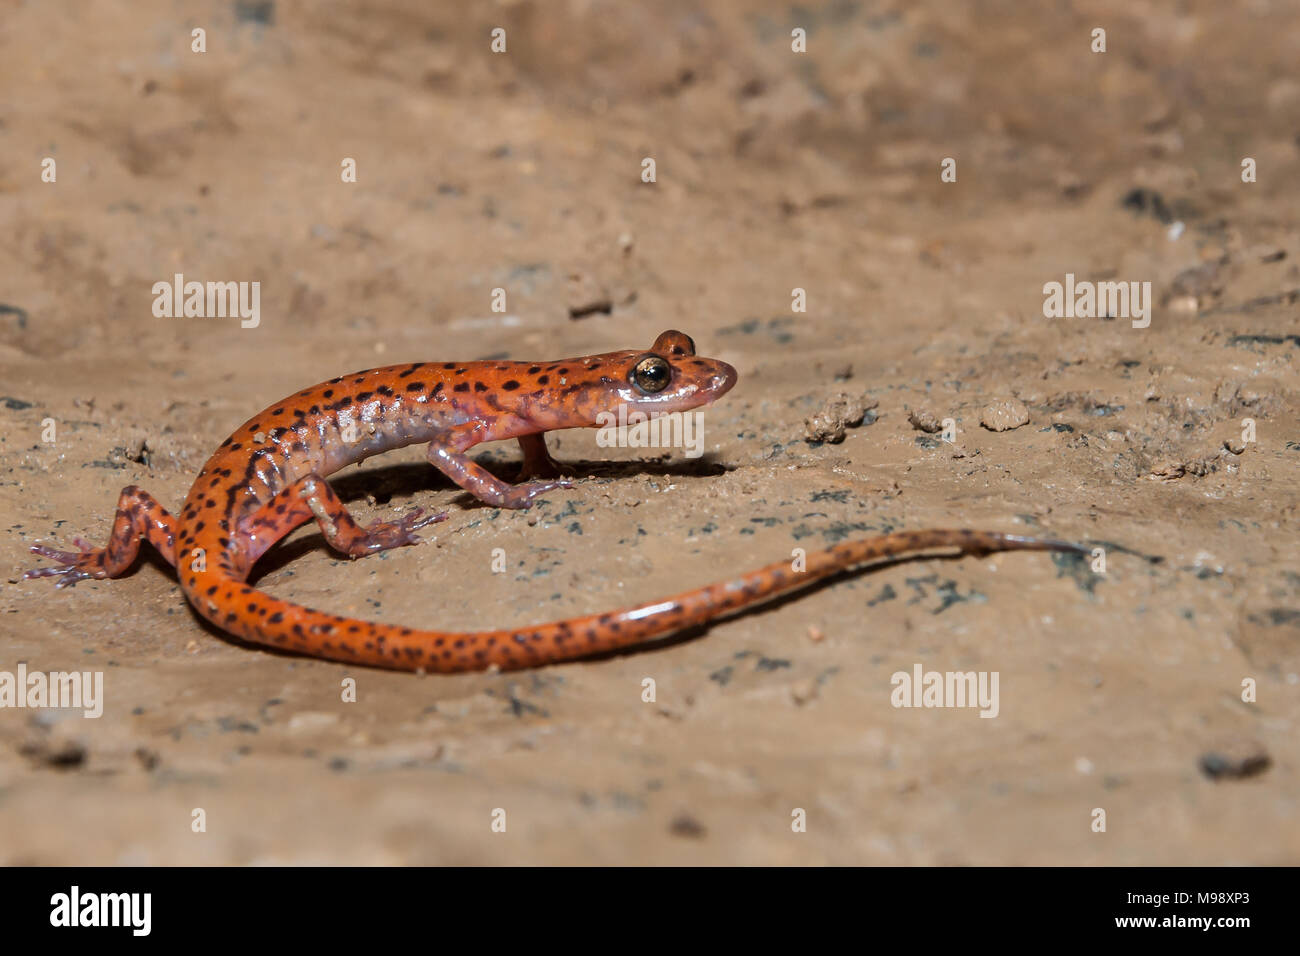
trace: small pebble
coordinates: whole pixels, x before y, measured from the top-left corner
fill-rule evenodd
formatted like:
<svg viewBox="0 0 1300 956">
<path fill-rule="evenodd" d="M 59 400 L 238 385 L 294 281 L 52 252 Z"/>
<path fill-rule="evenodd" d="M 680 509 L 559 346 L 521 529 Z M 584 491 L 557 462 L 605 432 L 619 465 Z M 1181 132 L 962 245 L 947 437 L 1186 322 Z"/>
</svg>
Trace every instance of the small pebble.
<svg viewBox="0 0 1300 956">
<path fill-rule="evenodd" d="M 1202 771 L 1209 779 L 1218 780 L 1242 779 L 1260 774 L 1271 766 L 1271 757 L 1257 741 L 1242 739 L 1229 742 L 1224 746 L 1206 752 L 1200 757 L 1199 764 Z"/>
<path fill-rule="evenodd" d="M 688 814 L 682 813 L 673 818 L 669 828 L 671 834 L 680 837 L 696 839 L 701 839 L 708 833 L 704 826 Z"/>
<path fill-rule="evenodd" d="M 1029 415 L 1028 410 L 1022 402 L 1014 399 L 990 403 L 981 411 L 980 425 L 991 431 L 1000 432 L 1014 429 L 1029 423 Z"/>
<path fill-rule="evenodd" d="M 931 434 L 940 432 L 943 427 L 942 423 L 933 413 L 928 410 L 916 409 L 909 413 L 908 420 L 914 429 Z"/>
<path fill-rule="evenodd" d="M 790 690 L 792 699 L 796 705 L 801 706 L 816 698 L 819 690 L 817 681 L 811 677 L 791 684 Z"/>
</svg>

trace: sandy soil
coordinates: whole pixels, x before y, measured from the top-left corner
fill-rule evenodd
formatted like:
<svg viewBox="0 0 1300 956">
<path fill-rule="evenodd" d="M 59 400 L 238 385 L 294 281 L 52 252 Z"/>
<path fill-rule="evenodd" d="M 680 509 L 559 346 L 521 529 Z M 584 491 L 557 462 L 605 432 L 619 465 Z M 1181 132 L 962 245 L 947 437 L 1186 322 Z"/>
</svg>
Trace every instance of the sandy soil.
<svg viewBox="0 0 1300 956">
<path fill-rule="evenodd" d="M 122 3 L 4 5 L 0 47 L 0 506 L 6 543 L 0 597 L 0 670 L 102 669 L 107 703 L 98 721 L 60 710 L 0 709 L 0 863 L 1300 863 L 1296 723 L 1300 715 L 1300 377 L 1299 15 L 1287 3 L 1069 4 L 829 3 L 825 4 L 540 2 L 438 5 L 412 2 Z M 674 326 L 741 371 L 739 385 L 706 415 L 706 458 L 598 448 L 590 431 L 552 436 L 553 452 L 589 477 L 524 514 L 477 506 L 406 448 L 341 475 L 336 484 L 363 519 L 418 505 L 452 510 L 422 546 L 349 563 L 306 528 L 265 559 L 257 583 L 274 594 L 341 613 L 428 627 L 499 627 L 626 605 L 848 537 L 930 525 L 1044 532 L 1106 545 L 1107 571 L 1041 553 L 911 562 L 849 579 L 664 647 L 528 673 L 427 677 L 362 670 L 245 647 L 200 624 L 156 555 L 122 579 L 62 589 L 21 578 L 32 542 L 106 536 L 120 487 L 135 482 L 175 508 L 209 453 L 246 417 L 284 394 L 349 370 L 412 360 L 555 357 L 642 346 Z M 153 316 L 151 286 L 179 272 L 193 279 L 261 282 L 261 323 Z M 916 667 L 1000 674 L 1000 714 L 891 706 L 891 674 Z M 1150 327 L 1121 318 L 1044 318 L 1044 287 L 1075 278 L 1152 283 Z M 809 444 L 803 422 L 841 392 L 876 405 L 839 443 Z M 955 444 L 912 424 L 954 419 Z M 510 476 L 515 447 L 482 449 Z M 491 574 L 492 548 L 505 549 L 510 572 Z M 1092 28 L 1107 28 L 1107 52 L 1090 52 Z M 207 53 L 190 52 L 192 28 L 206 28 Z M 495 26 L 507 29 L 507 53 L 488 49 Z M 339 181 L 344 157 L 357 160 L 357 183 Z M 790 51 L 795 27 L 808 30 L 805 54 Z M 495 287 L 507 289 L 508 312 L 491 311 Z"/>
</svg>

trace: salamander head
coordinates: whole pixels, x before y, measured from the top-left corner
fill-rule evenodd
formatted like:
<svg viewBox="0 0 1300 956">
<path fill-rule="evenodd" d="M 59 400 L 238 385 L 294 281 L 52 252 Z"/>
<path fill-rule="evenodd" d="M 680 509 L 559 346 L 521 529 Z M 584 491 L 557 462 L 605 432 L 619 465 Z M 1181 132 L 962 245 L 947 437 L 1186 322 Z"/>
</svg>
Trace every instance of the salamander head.
<svg viewBox="0 0 1300 956">
<path fill-rule="evenodd" d="M 622 406 L 628 414 L 638 411 L 646 414 L 681 412 L 709 404 L 730 390 L 737 380 L 737 371 L 725 362 L 696 356 L 694 341 L 682 332 L 671 330 L 660 334 L 648 351 L 630 350 L 600 354 L 558 363 L 562 368 L 550 372 L 544 388 L 519 411 L 529 420 L 545 428 L 593 427 L 607 423 L 597 418 L 610 413 L 618 415 Z"/>
</svg>

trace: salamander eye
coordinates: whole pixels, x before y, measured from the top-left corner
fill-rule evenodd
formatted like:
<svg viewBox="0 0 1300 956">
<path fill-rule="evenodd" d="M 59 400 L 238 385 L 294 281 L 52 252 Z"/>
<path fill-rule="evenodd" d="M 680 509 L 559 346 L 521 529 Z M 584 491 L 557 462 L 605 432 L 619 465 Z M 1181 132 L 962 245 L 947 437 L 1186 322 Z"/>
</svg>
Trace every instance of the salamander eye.
<svg viewBox="0 0 1300 956">
<path fill-rule="evenodd" d="M 662 358 L 652 355 L 640 360 L 633 369 L 630 377 L 632 382 L 642 391 L 649 394 L 661 391 L 668 385 L 671 378 L 671 366 Z"/>
</svg>

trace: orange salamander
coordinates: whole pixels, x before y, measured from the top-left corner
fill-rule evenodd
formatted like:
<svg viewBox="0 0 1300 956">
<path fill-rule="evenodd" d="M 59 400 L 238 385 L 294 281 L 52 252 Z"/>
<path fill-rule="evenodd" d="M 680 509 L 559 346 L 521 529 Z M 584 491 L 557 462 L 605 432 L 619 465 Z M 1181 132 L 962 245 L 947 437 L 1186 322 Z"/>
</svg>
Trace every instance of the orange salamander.
<svg viewBox="0 0 1300 956">
<path fill-rule="evenodd" d="M 198 613 L 221 629 L 249 641 L 330 660 L 416 671 L 445 672 L 537 666 L 620 649 L 708 621 L 860 564 L 940 547 L 968 555 L 1017 549 L 1089 553 L 1078 544 L 1002 533 L 950 529 L 899 532 L 842 544 L 806 556 L 806 569 L 795 571 L 788 560 L 654 602 L 530 627 L 461 633 L 413 629 L 327 614 L 269 596 L 244 583 L 254 565 L 272 545 L 303 524 L 315 519 L 330 545 L 353 558 L 420 541 L 414 531 L 446 517 L 414 509 L 396 521 L 358 525 L 324 477 L 378 453 L 416 443 L 428 443 L 428 461 L 460 487 L 497 508 L 524 509 L 541 494 L 569 486 L 546 451 L 545 431 L 595 426 L 601 412 L 682 412 L 710 404 L 736 384 L 737 371 L 722 361 L 698 357 L 690 336 L 667 330 L 646 350 L 626 350 L 556 361 L 419 362 L 352 373 L 296 393 L 253 417 L 223 442 L 198 475 L 178 516 L 170 514 L 138 486 L 123 489 L 108 544 L 96 549 L 75 538 L 77 553 L 33 546 L 31 550 L 59 565 L 27 571 L 26 577 L 57 576 L 60 588 L 84 578 L 114 578 L 129 569 L 144 538 L 177 568 L 181 588 Z M 474 444 L 518 438 L 525 458 L 522 484 L 503 483 L 465 455 Z"/>
</svg>

